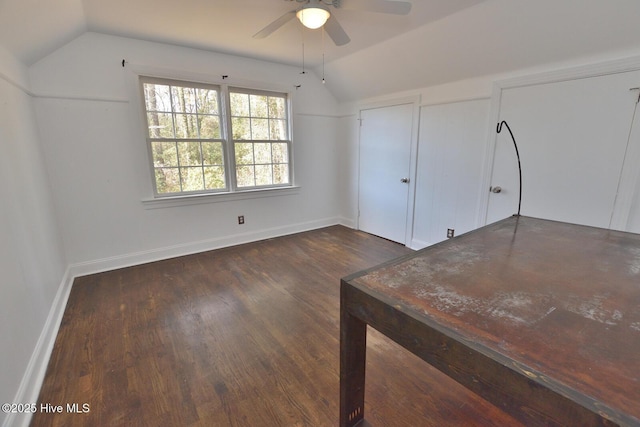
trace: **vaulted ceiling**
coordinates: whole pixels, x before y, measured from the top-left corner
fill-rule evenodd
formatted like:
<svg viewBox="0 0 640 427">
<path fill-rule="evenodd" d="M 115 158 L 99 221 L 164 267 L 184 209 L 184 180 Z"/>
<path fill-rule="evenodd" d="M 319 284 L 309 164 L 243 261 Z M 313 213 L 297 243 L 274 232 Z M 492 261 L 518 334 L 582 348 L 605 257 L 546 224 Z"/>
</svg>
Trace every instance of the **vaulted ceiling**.
<svg viewBox="0 0 640 427">
<path fill-rule="evenodd" d="M 275 19 L 300 5 L 294 0 L 0 0 L 0 44 L 26 65 L 31 65 L 71 40 L 88 31 L 184 46 L 255 58 L 302 67 L 304 46 L 304 64 L 318 73 L 325 67 L 327 74 L 327 88 L 342 102 L 544 64 L 612 52 L 640 52 L 640 33 L 637 22 L 640 17 L 640 0 L 413 0 L 410 15 L 399 16 L 344 9 L 335 9 L 335 16 L 352 40 L 347 45 L 338 47 L 320 30 L 303 30 L 297 20 L 292 20 L 265 39 L 254 39 L 253 35 Z"/>
<path fill-rule="evenodd" d="M 305 60 L 311 66 L 317 66 L 321 61 L 323 51 L 328 62 L 389 39 L 485 0 L 413 0 L 410 14 L 403 16 L 337 8 L 330 8 L 352 40 L 347 45 L 338 47 L 319 30 L 305 30 L 295 18 L 265 39 L 255 39 L 251 37 L 271 22 L 289 11 L 299 8 L 301 3 L 294 0 L 38 0 L 0 0 L 0 40 L 16 56 L 29 66 L 52 50 L 84 31 L 89 31 L 186 46 L 292 64 L 300 64 L 302 60 L 302 44 L 306 50 Z"/>
</svg>

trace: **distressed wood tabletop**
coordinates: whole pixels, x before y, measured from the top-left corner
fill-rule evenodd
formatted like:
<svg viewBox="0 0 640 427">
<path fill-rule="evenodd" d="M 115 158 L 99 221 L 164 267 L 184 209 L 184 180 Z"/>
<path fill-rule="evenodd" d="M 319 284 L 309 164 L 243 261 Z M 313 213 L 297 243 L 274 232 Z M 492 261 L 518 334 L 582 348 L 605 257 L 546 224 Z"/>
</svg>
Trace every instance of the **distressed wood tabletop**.
<svg viewBox="0 0 640 427">
<path fill-rule="evenodd" d="M 515 216 L 342 280 L 349 285 L 462 341 L 492 358 L 515 361 L 523 374 L 596 412 L 622 425 L 640 425 L 640 235 L 525 217 Z"/>
</svg>

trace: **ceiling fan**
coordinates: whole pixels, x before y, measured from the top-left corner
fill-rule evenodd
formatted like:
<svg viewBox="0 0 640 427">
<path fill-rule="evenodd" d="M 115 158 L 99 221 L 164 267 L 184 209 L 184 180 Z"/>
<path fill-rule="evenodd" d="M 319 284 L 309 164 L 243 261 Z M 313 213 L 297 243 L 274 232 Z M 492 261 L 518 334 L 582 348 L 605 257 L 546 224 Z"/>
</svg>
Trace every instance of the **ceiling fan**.
<svg viewBox="0 0 640 427">
<path fill-rule="evenodd" d="M 295 17 L 299 19 L 302 24 L 311 29 L 319 28 L 323 26 L 326 32 L 338 47 L 344 45 L 350 41 L 349 37 L 331 12 L 330 8 L 358 10 L 399 15 L 405 15 L 409 13 L 412 5 L 409 1 L 386 0 L 284 0 L 297 2 L 302 6 L 286 13 L 268 25 L 252 37 L 259 39 L 267 37 Z"/>
</svg>

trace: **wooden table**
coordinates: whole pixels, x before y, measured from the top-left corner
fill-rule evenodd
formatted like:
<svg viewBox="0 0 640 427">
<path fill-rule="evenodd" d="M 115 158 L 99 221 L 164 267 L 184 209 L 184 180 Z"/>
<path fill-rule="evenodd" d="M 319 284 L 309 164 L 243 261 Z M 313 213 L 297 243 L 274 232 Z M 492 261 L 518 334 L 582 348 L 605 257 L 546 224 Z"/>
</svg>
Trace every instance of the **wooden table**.
<svg viewBox="0 0 640 427">
<path fill-rule="evenodd" d="M 367 324 L 376 329 L 506 412 L 528 425 L 565 425 L 580 426 L 603 425 L 640 426 L 640 235 L 524 217 L 512 217 L 341 280 L 340 426 L 354 426 L 364 419 L 364 391 Z"/>
</svg>

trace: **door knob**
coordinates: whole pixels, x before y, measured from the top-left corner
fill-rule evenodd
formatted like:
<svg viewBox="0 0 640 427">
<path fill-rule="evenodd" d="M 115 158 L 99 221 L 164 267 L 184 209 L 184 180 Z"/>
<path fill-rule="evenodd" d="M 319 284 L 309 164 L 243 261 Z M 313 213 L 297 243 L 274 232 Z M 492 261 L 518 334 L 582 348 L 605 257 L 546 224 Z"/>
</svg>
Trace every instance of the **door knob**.
<svg viewBox="0 0 640 427">
<path fill-rule="evenodd" d="M 493 193 L 500 193 L 502 190 L 500 186 L 496 186 L 494 187 L 490 187 L 490 191 Z"/>
<path fill-rule="evenodd" d="M 403 183 L 409 183 L 409 178 L 402 178 L 400 181 Z"/>
</svg>

